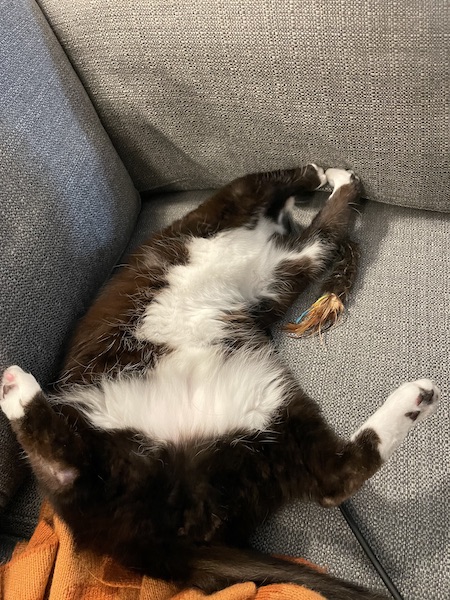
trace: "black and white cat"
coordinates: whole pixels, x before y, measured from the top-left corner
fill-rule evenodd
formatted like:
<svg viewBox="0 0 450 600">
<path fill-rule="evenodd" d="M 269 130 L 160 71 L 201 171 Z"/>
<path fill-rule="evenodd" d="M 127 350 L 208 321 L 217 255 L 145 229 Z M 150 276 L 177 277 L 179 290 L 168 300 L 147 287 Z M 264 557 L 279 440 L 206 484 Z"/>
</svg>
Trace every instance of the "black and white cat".
<svg viewBox="0 0 450 600">
<path fill-rule="evenodd" d="M 327 506 L 336 506 L 352 494 L 386 461 L 415 423 L 435 411 L 440 391 L 427 379 L 401 385 L 349 440 L 340 439 L 324 420 L 318 407 L 301 389 L 274 349 L 267 329 L 281 317 L 310 280 L 331 269 L 333 274 L 327 280 L 328 291 L 343 295 L 355 274 L 348 231 L 352 210 L 359 197 L 359 181 L 351 172 L 337 169 L 324 170 L 312 164 L 300 169 L 244 176 L 226 186 L 198 208 L 153 237 L 130 258 L 129 263 L 110 280 L 77 328 L 58 389 L 46 396 L 32 375 L 13 365 L 3 373 L 0 401 L 46 495 L 72 530 L 77 546 L 110 555 L 127 566 L 154 576 L 210 592 L 247 579 L 261 585 L 276 582 L 292 582 L 306 585 L 331 600 L 372 599 L 385 597 L 304 566 L 263 555 L 246 547 L 249 534 L 271 512 L 293 498 L 308 498 Z M 320 188 L 327 180 L 335 189 L 323 207 L 303 233 L 293 232 L 289 217 L 295 192 Z"/>
</svg>

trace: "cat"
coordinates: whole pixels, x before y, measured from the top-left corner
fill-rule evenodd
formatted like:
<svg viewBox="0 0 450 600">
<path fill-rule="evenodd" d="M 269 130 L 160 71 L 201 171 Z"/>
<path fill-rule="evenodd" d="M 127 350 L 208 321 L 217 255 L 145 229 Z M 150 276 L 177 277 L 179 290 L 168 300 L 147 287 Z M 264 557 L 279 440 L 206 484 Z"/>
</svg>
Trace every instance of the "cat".
<svg viewBox="0 0 450 600">
<path fill-rule="evenodd" d="M 281 582 L 304 584 L 329 600 L 378 599 L 386 597 L 312 568 L 262 554 L 248 547 L 249 534 L 271 513 L 287 501 L 298 498 L 310 499 L 324 506 L 336 506 L 358 490 L 386 461 L 414 424 L 435 411 L 440 391 L 427 378 L 401 385 L 348 441 L 336 435 L 279 357 L 270 336 L 270 327 L 280 319 L 307 283 L 332 269 L 324 288 L 343 297 L 355 275 L 355 255 L 348 231 L 360 192 L 359 180 L 351 171 L 309 165 L 291 170 L 247 175 L 231 182 L 186 216 L 155 235 L 132 255 L 127 264 L 111 278 L 76 329 L 57 390 L 46 396 L 33 376 L 14 365 L 3 373 L 0 395 L 1 407 L 8 418 L 46 496 L 71 529 L 78 548 L 112 556 L 123 565 L 184 586 L 195 586 L 209 593 L 241 581 L 253 581 L 258 585 Z M 299 233 L 292 224 L 293 196 L 303 190 L 313 191 L 328 182 L 334 190 L 309 226 Z"/>
</svg>

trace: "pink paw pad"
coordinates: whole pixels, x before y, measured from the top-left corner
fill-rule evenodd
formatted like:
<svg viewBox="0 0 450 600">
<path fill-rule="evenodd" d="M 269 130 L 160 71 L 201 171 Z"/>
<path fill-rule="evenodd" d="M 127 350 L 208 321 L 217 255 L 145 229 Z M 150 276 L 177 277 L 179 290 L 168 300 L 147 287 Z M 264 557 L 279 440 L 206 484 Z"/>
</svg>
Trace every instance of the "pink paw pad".
<svg viewBox="0 0 450 600">
<path fill-rule="evenodd" d="M 21 418 L 24 414 L 25 407 L 41 389 L 35 378 L 30 374 L 25 372 L 19 367 L 14 365 L 4 371 L 0 388 L 0 404 L 3 411 L 9 419 L 14 419 Z"/>
<path fill-rule="evenodd" d="M 14 373 L 10 370 L 6 370 L 3 375 L 2 389 L 2 393 L 1 395 L 3 399 L 15 386 L 16 384 L 16 378 Z"/>
</svg>

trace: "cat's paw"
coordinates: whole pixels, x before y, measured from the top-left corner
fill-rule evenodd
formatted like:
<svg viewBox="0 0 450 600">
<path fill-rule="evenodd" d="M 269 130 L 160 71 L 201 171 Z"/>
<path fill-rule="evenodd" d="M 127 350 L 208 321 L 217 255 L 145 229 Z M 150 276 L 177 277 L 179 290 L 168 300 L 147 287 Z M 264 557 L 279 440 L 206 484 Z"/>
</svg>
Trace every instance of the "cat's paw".
<svg viewBox="0 0 450 600">
<path fill-rule="evenodd" d="M 1 383 L 0 394 L 0 406 L 5 414 L 10 420 L 19 419 L 24 416 L 24 409 L 34 397 L 34 396 L 42 390 L 33 375 L 26 373 L 18 366 L 12 366 L 4 371 Z"/>
<path fill-rule="evenodd" d="M 413 422 L 423 420 L 435 411 L 437 407 L 440 395 L 440 390 L 428 379 L 422 379 L 412 382 L 407 382 L 402 385 L 389 396 L 384 405 L 394 414 L 399 414 L 399 416 Z"/>
<path fill-rule="evenodd" d="M 312 181 L 311 186 L 312 191 L 320 188 L 324 186 L 327 182 L 327 180 L 324 169 L 314 163 L 309 163 L 305 168 L 306 173 Z"/>
<path fill-rule="evenodd" d="M 325 172 L 326 181 L 335 189 L 351 183 L 355 184 L 359 184 L 359 179 L 352 170 L 348 170 L 336 168 L 329 168 Z"/>
<path fill-rule="evenodd" d="M 440 390 L 428 379 L 421 379 L 416 381 L 403 384 L 392 393 L 381 407 L 373 414 L 353 437 L 355 437 L 365 429 L 373 429 L 380 441 L 378 449 L 382 460 L 387 460 L 403 440 L 415 423 L 423 420 L 433 413 L 437 408 L 440 395 Z"/>
</svg>

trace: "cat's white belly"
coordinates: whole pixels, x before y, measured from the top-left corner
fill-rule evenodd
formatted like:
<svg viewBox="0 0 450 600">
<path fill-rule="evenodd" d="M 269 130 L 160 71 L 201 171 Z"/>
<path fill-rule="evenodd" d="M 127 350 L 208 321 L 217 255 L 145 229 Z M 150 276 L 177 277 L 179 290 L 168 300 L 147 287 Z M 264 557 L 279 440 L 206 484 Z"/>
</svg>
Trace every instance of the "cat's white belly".
<svg viewBox="0 0 450 600">
<path fill-rule="evenodd" d="M 205 346 L 216 343 L 229 335 L 226 318 L 230 313 L 242 311 L 256 304 L 263 298 L 276 298 L 278 293 L 276 268 L 285 261 L 297 261 L 305 259 L 317 260 L 324 256 L 325 246 L 318 240 L 314 240 L 299 251 L 290 250 L 275 243 L 272 238 L 275 232 L 280 231 L 280 226 L 262 217 L 254 229 L 243 227 L 224 231 L 211 238 L 192 238 L 188 244 L 189 263 L 171 267 L 166 274 L 167 285 L 147 307 L 138 327 L 133 333 L 138 340 L 174 348 Z"/>
<path fill-rule="evenodd" d="M 198 348 L 188 350 L 176 351 L 162 358 L 154 370 L 142 377 L 125 377 L 114 380 L 105 379 L 100 387 L 86 386 L 75 388 L 66 394 L 66 400 L 86 407 L 90 419 L 95 426 L 104 429 L 134 429 L 156 441 L 177 443 L 197 438 L 212 438 L 239 431 L 253 432 L 266 429 L 280 406 L 285 402 L 289 391 L 289 383 L 283 367 L 278 361 L 269 347 L 250 352 L 241 349 L 228 356 L 216 348 Z"/>
<path fill-rule="evenodd" d="M 247 350 L 243 347 L 227 352 L 226 339 L 237 334 L 236 324 L 230 329 L 228 318 L 246 316 L 246 310 L 263 298 L 269 298 L 278 292 L 272 285 L 278 265 L 285 260 L 317 259 L 323 255 L 324 247 L 320 241 L 314 240 L 298 252 L 269 241 L 280 226 L 262 218 L 254 229 L 243 227 L 223 232 L 211 238 L 194 238 L 188 243 L 189 259 L 187 264 L 173 266 L 166 274 L 167 285 L 147 307 L 133 335 L 142 343 L 158 344 L 173 350 L 160 359 L 154 368 L 141 376 L 126 374 L 114 380 L 105 377 L 100 386 L 79 386 L 66 393 L 66 400 L 86 407 L 89 418 L 97 427 L 109 430 L 130 428 L 141 432 L 156 441 L 176 443 L 196 438 L 213 438 L 236 432 L 254 432 L 267 429 L 280 406 L 287 400 L 292 381 L 268 344 L 256 350 L 254 346 Z M 240 339 L 252 338 L 248 328 L 243 331 Z"/>
</svg>

